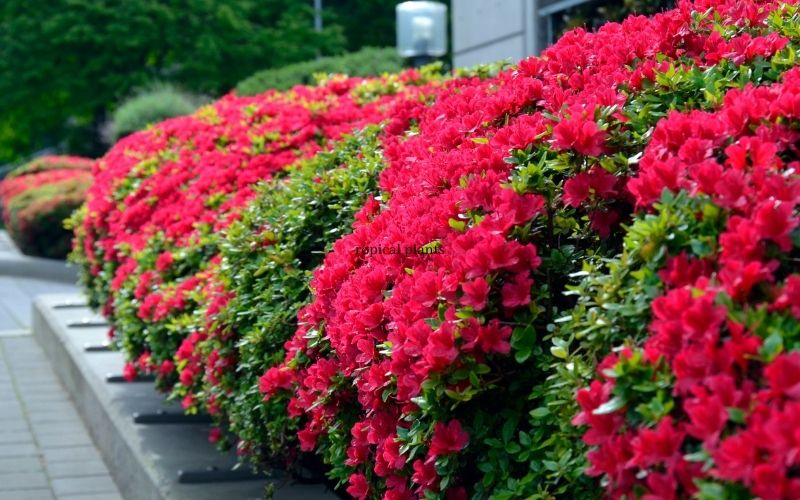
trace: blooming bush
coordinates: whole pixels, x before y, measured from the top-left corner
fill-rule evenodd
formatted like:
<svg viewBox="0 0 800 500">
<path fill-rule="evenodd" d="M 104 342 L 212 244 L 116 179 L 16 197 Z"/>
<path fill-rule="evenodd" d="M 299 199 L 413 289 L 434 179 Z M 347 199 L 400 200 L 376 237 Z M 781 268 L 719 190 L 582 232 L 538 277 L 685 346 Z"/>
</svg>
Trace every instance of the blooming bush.
<svg viewBox="0 0 800 500">
<path fill-rule="evenodd" d="M 89 293 L 90 301 L 112 320 L 114 331 L 110 332 L 131 360 L 124 373 L 130 378 L 138 371 L 158 373 L 160 387 L 167 389 L 180 380 L 174 357 L 183 356 L 185 339 L 194 339 L 203 332 L 193 332 L 192 313 L 206 300 L 202 292 L 219 250 L 218 232 L 239 218 L 241 210 L 256 194 L 254 184 L 284 175 L 282 170 L 303 158 L 310 158 L 350 131 L 384 120 L 394 101 L 407 97 L 410 103 L 423 94 L 422 86 L 434 74 L 413 70 L 401 74 L 372 80 L 335 78 L 318 87 L 297 87 L 286 93 L 270 92 L 254 97 L 228 96 L 191 116 L 172 119 L 120 141 L 95 167 L 96 181 L 84 211 L 75 218 L 77 242 L 73 258 L 81 264 L 83 281 Z M 184 378 L 192 371 L 179 366 Z M 193 407 L 191 397 L 185 401 L 187 408 Z"/>
<path fill-rule="evenodd" d="M 11 171 L 6 177 L 8 179 L 25 176 L 36 173 L 52 170 L 78 170 L 91 171 L 93 160 L 86 158 L 74 156 L 54 155 L 46 155 L 37 158 Z"/>
<path fill-rule="evenodd" d="M 92 181 L 90 171 L 92 160 L 77 157 L 59 156 L 47 156 L 39 158 L 12 171 L 0 184 L 0 201 L 4 224 L 13 240 L 22 252 L 29 255 L 53 258 L 65 258 L 71 248 L 72 232 L 64 228 L 64 220 L 85 201 L 85 193 Z"/>
<path fill-rule="evenodd" d="M 648 307 L 635 314 L 650 335 L 603 360 L 599 379 L 578 394 L 582 412 L 576 419 L 590 427 L 583 440 L 591 446 L 589 474 L 605 476 L 610 495 L 648 494 L 660 498 L 674 498 L 697 494 L 720 497 L 796 498 L 800 493 L 800 481 L 791 469 L 797 465 L 795 431 L 798 421 L 797 393 L 800 327 L 800 274 L 798 270 L 800 183 L 797 143 L 800 114 L 800 71 L 791 70 L 778 85 L 730 90 L 719 110 L 674 114 L 660 122 L 642 159 L 639 175 L 628 183 L 638 205 L 653 208 L 653 213 L 638 220 L 629 233 L 628 248 L 635 263 L 659 276 L 663 287 Z"/>
<path fill-rule="evenodd" d="M 169 121 L 120 142 L 97 166 L 98 188 L 92 192 L 76 249 L 94 305 L 104 306 L 131 361 L 125 373 L 154 372 L 189 411 L 207 410 L 236 440 L 240 452 L 260 459 L 314 450 L 330 468 L 328 474 L 354 498 L 487 498 L 756 496 L 796 497 L 793 433 L 794 339 L 798 327 L 796 105 L 800 13 L 794 4 L 763 0 L 696 0 L 654 17 L 633 17 L 591 33 L 573 30 L 542 55 L 495 74 L 464 74 L 439 86 L 429 104 L 431 89 L 410 87 L 416 73 L 386 80 L 332 80 L 321 86 L 249 98 L 228 97 L 188 118 Z M 394 117 L 389 125 L 344 137 L 347 132 Z"/>
<path fill-rule="evenodd" d="M 329 153 L 321 153 L 288 172 L 285 178 L 260 186 L 254 202 L 243 212 L 242 219 L 229 227 L 221 244 L 220 263 L 210 281 L 217 290 L 209 294 L 208 307 L 200 310 L 206 314 L 205 331 L 187 339 L 178 351 L 175 362 L 181 367 L 180 382 L 173 390 L 179 397 L 197 399 L 236 437 L 239 451 L 257 461 L 283 456 L 292 464 L 297 455 L 296 422 L 288 418 L 285 398 L 276 398 L 265 404 L 259 389 L 259 379 L 266 369 L 279 363 L 284 355 L 282 347 L 296 329 L 295 317 L 300 306 L 308 302 L 308 277 L 332 242 L 350 228 L 355 214 L 372 194 L 376 194 L 377 173 L 384 167 L 379 139 L 381 127 L 372 127 L 345 139 Z M 404 130 L 406 126 L 395 125 L 397 130 Z"/>
<path fill-rule="evenodd" d="M 267 398 L 290 396 L 289 413 L 305 422 L 299 433 L 306 448 L 316 447 L 332 467 L 332 477 L 349 483 L 348 492 L 358 498 L 379 495 L 391 498 L 445 494 L 508 498 L 531 495 L 597 496 L 598 483 L 581 477 L 583 461 L 569 425 L 570 403 L 551 397 L 554 385 L 575 387 L 581 380 L 552 366 L 570 354 L 560 336 L 548 347 L 549 333 L 575 300 L 561 294 L 582 261 L 616 254 L 623 236 L 619 223 L 628 218 L 635 201 L 625 187 L 658 120 L 672 109 L 713 108 L 720 103 L 725 90 L 751 82 L 772 81 L 793 64 L 796 18 L 792 7 L 769 16 L 776 3 L 698 2 L 652 18 L 631 18 L 620 25 L 607 25 L 597 33 L 571 32 L 542 56 L 488 81 L 459 81 L 420 117 L 420 133 L 385 151 L 391 165 L 380 178 L 387 200 L 378 214 L 356 224 L 354 233 L 338 241 L 311 282 L 316 300 L 299 312 L 299 330 L 289 345 L 285 364 L 267 371 L 261 387 Z M 363 247 L 425 250 L 418 252 L 358 252 Z"/>
</svg>

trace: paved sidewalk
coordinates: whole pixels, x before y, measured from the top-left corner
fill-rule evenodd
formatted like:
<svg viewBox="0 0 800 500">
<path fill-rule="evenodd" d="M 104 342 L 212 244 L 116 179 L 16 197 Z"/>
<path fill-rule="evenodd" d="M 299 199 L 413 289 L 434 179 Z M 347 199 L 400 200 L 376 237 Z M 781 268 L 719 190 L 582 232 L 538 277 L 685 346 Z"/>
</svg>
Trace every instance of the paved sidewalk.
<svg viewBox="0 0 800 500">
<path fill-rule="evenodd" d="M 77 287 L 60 282 L 0 275 L 0 500 L 122 500 L 120 494 L 67 393 L 55 375 L 43 351 L 30 333 L 33 296 L 43 293 L 75 292 Z M 0 230 L 0 256 L 11 262 L 23 258 Z"/>
<path fill-rule="evenodd" d="M 121 496 L 70 399 L 54 374 L 44 353 L 31 335 L 0 337 L 0 500 L 120 500 Z"/>
</svg>

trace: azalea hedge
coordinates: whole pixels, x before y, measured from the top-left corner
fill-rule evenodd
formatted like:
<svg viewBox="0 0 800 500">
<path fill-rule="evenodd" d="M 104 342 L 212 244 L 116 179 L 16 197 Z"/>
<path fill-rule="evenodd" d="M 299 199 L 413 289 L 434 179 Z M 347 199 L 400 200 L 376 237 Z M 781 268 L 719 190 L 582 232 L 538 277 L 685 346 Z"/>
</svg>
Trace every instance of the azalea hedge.
<svg viewBox="0 0 800 500">
<path fill-rule="evenodd" d="M 347 79 L 247 98 L 230 96 L 190 117 L 169 121 L 121 141 L 96 167 L 97 182 L 81 217 L 75 251 L 92 303 L 112 319 L 115 343 L 129 356 L 125 374 L 157 373 L 159 386 L 191 412 L 208 412 L 217 424 L 209 439 L 236 445 L 240 455 L 258 469 L 280 464 L 300 471 L 314 455 L 326 465 L 326 474 L 354 498 L 619 498 L 796 498 L 800 492 L 797 451 L 800 315 L 800 175 L 798 171 L 800 11 L 794 2 L 695 0 L 661 14 L 606 24 L 596 32 L 570 31 L 542 54 L 509 68 L 463 72 L 446 79 L 413 71 L 373 80 Z"/>
<path fill-rule="evenodd" d="M 64 221 L 85 202 L 85 194 L 92 181 L 91 172 L 92 160 L 80 157 L 62 156 L 43 156 L 21 166 L 10 172 L 0 184 L 0 207 L 2 211 L 3 223 L 13 241 L 22 252 L 33 256 L 64 259 L 72 247 L 72 231 L 65 228 Z"/>
</svg>

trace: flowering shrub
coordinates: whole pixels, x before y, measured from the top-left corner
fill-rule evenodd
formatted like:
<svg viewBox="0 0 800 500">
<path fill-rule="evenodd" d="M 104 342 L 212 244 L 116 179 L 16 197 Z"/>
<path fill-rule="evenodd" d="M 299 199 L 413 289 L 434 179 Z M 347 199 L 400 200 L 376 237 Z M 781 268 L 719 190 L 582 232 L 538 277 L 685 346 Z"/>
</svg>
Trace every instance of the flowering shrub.
<svg viewBox="0 0 800 500">
<path fill-rule="evenodd" d="M 287 417 L 286 398 L 276 398 L 265 404 L 259 389 L 259 377 L 271 366 L 278 364 L 284 356 L 282 347 L 295 331 L 297 309 L 308 301 L 308 278 L 329 245 L 351 226 L 355 214 L 376 190 L 377 174 L 383 167 L 378 126 L 344 139 L 330 153 L 322 153 L 292 169 L 284 179 L 260 186 L 254 202 L 243 212 L 242 219 L 229 227 L 221 246 L 221 261 L 211 281 L 218 291 L 209 294 L 208 309 L 201 309 L 207 316 L 207 327 L 204 332 L 186 340 L 179 350 L 175 362 L 182 367 L 179 383 L 173 391 L 181 397 L 197 398 L 237 439 L 240 452 L 258 461 L 281 456 L 291 460 L 297 454 L 296 423 Z"/>
<path fill-rule="evenodd" d="M 791 7 L 769 16 L 776 3 L 698 2 L 652 18 L 631 18 L 620 25 L 607 25 L 597 33 L 571 32 L 539 59 L 524 60 L 517 69 L 485 81 L 459 80 L 421 116 L 419 133 L 385 152 L 391 163 L 380 179 L 388 201 L 357 223 L 353 234 L 337 242 L 311 281 L 316 300 L 299 313 L 299 327 L 283 365 L 267 371 L 260 386 L 267 399 L 290 397 L 289 414 L 305 420 L 298 434 L 305 449 L 316 448 L 332 467 L 331 476 L 349 484 L 348 492 L 356 498 L 470 494 L 506 498 L 533 495 L 597 496 L 597 483 L 581 477 L 583 458 L 576 454 L 575 431 L 564 430 L 563 400 L 549 400 L 549 379 L 562 386 L 577 383 L 552 365 L 570 354 L 559 336 L 549 349 L 544 345 L 562 312 L 571 310 L 574 300 L 561 294 L 582 261 L 617 253 L 623 236 L 619 223 L 627 219 L 635 201 L 625 187 L 658 120 L 672 109 L 712 108 L 720 103 L 725 90 L 752 81 L 772 81 L 793 64 L 795 33 L 783 21 L 795 17 Z M 697 11 L 713 7 L 714 16 Z M 364 247 L 380 250 L 363 254 Z"/>
<path fill-rule="evenodd" d="M 258 459 L 315 450 L 330 467 L 329 475 L 356 498 L 428 498 L 679 497 L 796 496 L 793 432 L 795 337 L 798 332 L 796 110 L 800 13 L 794 4 L 760 0 L 697 0 L 653 17 L 632 17 L 594 32 L 572 31 L 542 55 L 495 74 L 463 75 L 440 85 L 428 106 L 429 89 L 410 86 L 421 78 L 413 73 L 387 80 L 332 80 L 322 86 L 247 98 L 228 97 L 190 117 L 169 121 L 121 141 L 96 167 L 97 180 L 80 227 L 76 252 L 94 305 L 104 307 L 130 360 L 125 373 L 154 372 L 190 412 L 206 410 L 238 439 L 239 451 Z M 343 135 L 391 116 L 397 119 L 384 128 Z"/>
<path fill-rule="evenodd" d="M 661 192 L 686 192 L 678 200 L 665 193 L 651 215 L 642 218 L 630 229 L 628 245 L 634 261 L 658 275 L 663 287 L 648 309 L 637 311 L 638 320 L 648 324 L 649 336 L 602 361 L 601 378 L 577 395 L 582 411 L 576 421 L 590 426 L 583 440 L 591 446 L 589 474 L 605 476 L 610 495 L 645 494 L 660 498 L 674 498 L 697 494 L 720 497 L 796 498 L 800 493 L 800 481 L 794 475 L 798 406 L 794 390 L 800 358 L 800 275 L 796 261 L 800 241 L 800 180 L 797 144 L 800 121 L 800 71 L 791 70 L 779 84 L 730 91 L 718 111 L 672 114 L 659 124 L 642 159 L 639 175 L 628 183 L 638 205 L 651 208 Z"/>
<path fill-rule="evenodd" d="M 73 156 L 53 155 L 46 155 L 37 158 L 15 169 L 7 175 L 8 179 L 25 176 L 40 172 L 52 170 L 78 170 L 91 171 L 93 160 L 86 158 Z"/>
<path fill-rule="evenodd" d="M 53 258 L 63 258 L 69 253 L 73 233 L 64 228 L 64 220 L 85 201 L 85 193 L 92 181 L 90 171 L 92 160 L 83 158 L 60 156 L 45 156 L 24 165 L 10 173 L 0 184 L 0 201 L 4 223 L 11 237 L 22 252 L 29 255 Z"/>
<path fill-rule="evenodd" d="M 121 140 L 96 166 L 96 183 L 89 194 L 88 206 L 75 219 L 77 242 L 73 258 L 82 265 L 82 279 L 88 289 L 91 304 L 102 309 L 114 324 L 113 336 L 131 360 L 124 373 L 130 378 L 140 371 L 158 373 L 160 386 L 167 389 L 180 379 L 174 358 L 177 356 L 184 379 L 190 371 L 180 361 L 187 348 L 178 349 L 203 333 L 193 331 L 192 312 L 204 302 L 203 290 L 218 252 L 218 232 L 239 218 L 241 210 L 255 195 L 254 184 L 284 175 L 281 171 L 301 159 L 312 157 L 347 132 L 385 119 L 394 101 L 406 96 L 411 103 L 424 91 L 419 87 L 434 75 L 413 70 L 374 80 L 335 78 L 318 87 L 297 87 L 286 93 L 271 92 L 253 97 L 240 98 L 230 95 L 190 116 L 173 119 Z M 193 407 L 191 397 L 185 401 L 187 408 Z"/>
</svg>

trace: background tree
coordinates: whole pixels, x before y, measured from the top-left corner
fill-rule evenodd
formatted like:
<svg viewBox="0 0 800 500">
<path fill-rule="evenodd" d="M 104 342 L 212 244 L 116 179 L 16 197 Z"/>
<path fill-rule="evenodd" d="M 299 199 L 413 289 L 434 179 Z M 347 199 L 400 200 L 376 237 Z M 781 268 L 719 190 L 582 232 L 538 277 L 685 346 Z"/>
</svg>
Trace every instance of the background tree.
<svg viewBox="0 0 800 500">
<path fill-rule="evenodd" d="M 214 95 L 226 92 L 241 79 L 260 69 L 342 52 L 347 44 L 341 25 L 328 22 L 322 32 L 314 32 L 311 2 L 284 0 L 53 0 L 46 2 L 30 2 L 26 0 L 4 0 L 0 5 L 0 162 L 12 160 L 40 147 L 62 143 L 72 153 L 96 155 L 103 151 L 97 130 L 112 105 L 130 94 L 132 90 L 155 80 L 176 82 L 188 90 Z"/>
</svg>

